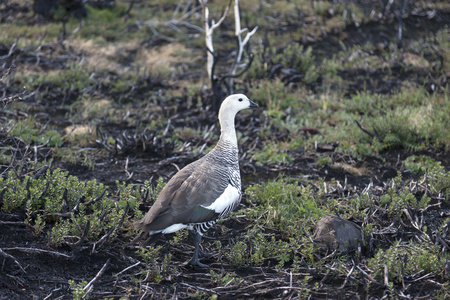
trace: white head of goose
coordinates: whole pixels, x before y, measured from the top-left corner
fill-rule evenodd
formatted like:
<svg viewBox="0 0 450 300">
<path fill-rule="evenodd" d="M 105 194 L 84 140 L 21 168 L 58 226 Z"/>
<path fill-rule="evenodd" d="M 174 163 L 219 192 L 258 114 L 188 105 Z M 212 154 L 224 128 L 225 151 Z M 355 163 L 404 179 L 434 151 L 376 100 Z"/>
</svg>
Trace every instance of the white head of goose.
<svg viewBox="0 0 450 300">
<path fill-rule="evenodd" d="M 238 160 L 238 152 L 237 141 L 234 123 L 236 114 L 241 110 L 259 106 L 242 94 L 229 95 L 222 103 L 219 112 L 219 121 L 221 128 L 221 135 L 216 147 L 200 159 L 186 166 L 170 179 L 153 205 L 143 219 L 135 223 L 135 227 L 143 232 L 134 240 L 139 239 L 148 233 L 149 237 L 144 244 L 153 239 L 151 236 L 171 233 L 187 227 L 195 245 L 194 255 L 188 263 L 202 267 L 209 267 L 199 262 L 199 257 L 209 257 L 199 249 L 199 244 L 203 234 L 221 218 L 227 215 L 239 205 L 241 198 L 241 181 Z"/>
</svg>

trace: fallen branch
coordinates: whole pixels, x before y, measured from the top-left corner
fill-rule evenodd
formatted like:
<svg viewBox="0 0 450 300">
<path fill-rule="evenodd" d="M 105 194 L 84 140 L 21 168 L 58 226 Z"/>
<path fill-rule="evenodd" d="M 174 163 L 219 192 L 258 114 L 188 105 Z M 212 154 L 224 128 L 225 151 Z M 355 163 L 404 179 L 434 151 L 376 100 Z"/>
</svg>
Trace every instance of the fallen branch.
<svg viewBox="0 0 450 300">
<path fill-rule="evenodd" d="M 371 276 L 357 265 L 356 264 L 356 268 L 368 279 L 373 283 L 379 284 L 378 283 L 378 282 Z"/>
<path fill-rule="evenodd" d="M 8 54 L 0 57 L 0 60 L 2 60 L 10 57 L 14 52 L 17 46 L 18 42 L 20 38 L 19 36 L 10 48 Z"/>
<path fill-rule="evenodd" d="M 127 267 L 118 273 L 116 275 L 117 278 L 119 278 L 119 274 L 120 275 L 125 272 L 132 268 L 133 268 L 143 263 L 139 261 L 138 262 L 132 265 Z"/>
<path fill-rule="evenodd" d="M 375 137 L 379 139 L 380 142 L 383 142 L 383 140 L 378 134 L 374 128 L 374 133 L 372 133 L 366 129 L 356 120 L 354 120 L 358 127 L 364 132 L 373 138 Z"/>
<path fill-rule="evenodd" d="M 96 281 L 101 277 L 106 270 L 109 265 L 110 261 L 110 259 L 108 259 L 101 269 L 96 275 L 83 289 L 86 293 L 84 294 L 88 294 L 91 291 L 92 287 L 95 282 Z"/>
<path fill-rule="evenodd" d="M 207 292 L 218 295 L 222 294 L 218 292 L 217 291 L 205 288 L 199 286 L 195 286 L 182 282 L 181 284 L 188 287 L 195 289 L 201 290 Z"/>
<path fill-rule="evenodd" d="M 6 225 L 23 226 L 27 226 L 27 224 L 23 221 L 0 221 L 0 225 Z"/>
<path fill-rule="evenodd" d="M 315 270 L 310 267 L 309 266 L 304 259 L 305 258 L 302 258 L 302 262 L 307 269 L 311 275 L 312 276 L 317 279 L 321 278 L 320 277 L 319 274 L 317 274 Z"/>
<path fill-rule="evenodd" d="M 85 206 L 87 206 L 93 204 L 102 199 L 105 194 L 107 191 L 107 189 L 105 189 L 99 196 L 92 200 L 82 204 Z"/>
<path fill-rule="evenodd" d="M 18 267 L 23 271 L 21 272 L 27 273 L 16 259 L 11 255 L 5 252 L 0 248 L 0 253 L 3 257 L 12 259 L 16 265 L 20 266 Z"/>
<path fill-rule="evenodd" d="M 16 247 L 13 247 L 11 248 L 3 248 L 3 250 L 10 251 L 19 251 L 34 254 L 47 254 L 52 256 L 68 258 L 69 259 L 73 258 L 72 257 L 66 254 L 58 252 L 52 251 L 36 248 Z"/>
<path fill-rule="evenodd" d="M 340 289 L 343 289 L 347 283 L 349 278 L 353 278 L 351 276 L 353 273 L 355 269 L 355 265 L 353 265 L 353 266 L 349 272 L 348 273 L 345 279 L 343 284 L 341 285 Z"/>
</svg>

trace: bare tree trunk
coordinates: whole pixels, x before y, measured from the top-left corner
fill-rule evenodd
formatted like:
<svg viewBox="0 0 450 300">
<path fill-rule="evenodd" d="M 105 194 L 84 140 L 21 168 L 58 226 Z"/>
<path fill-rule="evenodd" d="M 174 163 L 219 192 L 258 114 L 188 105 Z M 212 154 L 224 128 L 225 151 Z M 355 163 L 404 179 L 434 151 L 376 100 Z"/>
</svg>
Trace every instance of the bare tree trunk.
<svg viewBox="0 0 450 300">
<path fill-rule="evenodd" d="M 255 26 L 255 28 L 245 36 L 244 41 L 241 34 L 248 30 L 247 28 L 241 29 L 240 15 L 239 6 L 239 0 L 235 0 L 234 8 L 235 22 L 235 34 L 237 38 L 238 44 L 238 51 L 230 72 L 231 75 L 235 75 L 241 61 L 244 49 L 250 38 L 257 30 L 259 26 Z M 234 77 L 230 77 L 228 81 L 228 86 L 230 90 L 230 93 L 233 93 Z"/>
<path fill-rule="evenodd" d="M 228 5 L 223 15 L 220 20 L 216 24 L 213 19 L 210 26 L 209 23 L 209 10 L 207 6 L 207 0 L 199 0 L 202 7 L 203 20 L 205 32 L 205 42 L 207 49 L 207 67 L 208 77 L 212 82 L 214 74 L 212 73 L 214 61 L 213 33 L 215 29 L 217 29 L 225 19 L 227 17 L 229 9 Z"/>
</svg>

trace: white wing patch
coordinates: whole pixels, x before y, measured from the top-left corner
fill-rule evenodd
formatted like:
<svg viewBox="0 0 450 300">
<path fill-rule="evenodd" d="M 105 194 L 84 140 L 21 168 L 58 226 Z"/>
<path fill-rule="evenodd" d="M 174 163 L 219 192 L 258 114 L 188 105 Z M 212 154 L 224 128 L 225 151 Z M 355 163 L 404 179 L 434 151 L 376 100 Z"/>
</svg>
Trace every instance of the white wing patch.
<svg viewBox="0 0 450 300">
<path fill-rule="evenodd" d="M 207 209 L 213 210 L 217 213 L 221 213 L 228 207 L 232 205 L 236 202 L 239 201 L 240 195 L 240 193 L 238 189 L 229 184 L 222 194 L 210 205 L 208 206 L 201 206 Z"/>
<path fill-rule="evenodd" d="M 163 234 L 167 234 L 172 233 L 184 228 L 188 227 L 187 225 L 178 223 L 179 224 L 174 224 L 168 227 L 161 231 Z"/>
</svg>

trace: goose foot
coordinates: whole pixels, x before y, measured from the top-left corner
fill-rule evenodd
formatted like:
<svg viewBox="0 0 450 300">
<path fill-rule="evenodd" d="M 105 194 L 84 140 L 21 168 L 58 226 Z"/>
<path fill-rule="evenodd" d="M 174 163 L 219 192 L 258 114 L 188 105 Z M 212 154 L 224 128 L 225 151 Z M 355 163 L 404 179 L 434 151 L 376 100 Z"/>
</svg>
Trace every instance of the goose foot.
<svg viewBox="0 0 450 300">
<path fill-rule="evenodd" d="M 207 258 L 212 256 L 212 254 L 205 253 L 201 251 L 199 246 L 202 236 L 197 232 L 193 231 L 189 231 L 191 237 L 193 240 L 194 248 L 195 246 L 193 257 L 189 260 L 188 264 L 189 264 L 203 268 L 209 268 L 209 266 L 200 262 L 198 257 Z"/>
<path fill-rule="evenodd" d="M 195 257 L 195 256 L 191 258 L 188 262 L 188 264 L 193 266 L 197 266 L 201 268 L 209 269 L 210 267 L 208 265 L 204 264 L 199 261 L 198 257 Z"/>
<path fill-rule="evenodd" d="M 200 258 L 205 258 L 207 259 L 212 257 L 217 253 L 205 253 L 201 250 L 199 248 L 199 250 L 198 254 Z"/>
</svg>

